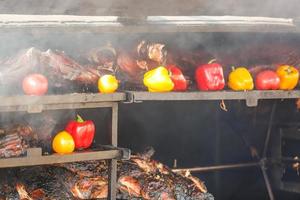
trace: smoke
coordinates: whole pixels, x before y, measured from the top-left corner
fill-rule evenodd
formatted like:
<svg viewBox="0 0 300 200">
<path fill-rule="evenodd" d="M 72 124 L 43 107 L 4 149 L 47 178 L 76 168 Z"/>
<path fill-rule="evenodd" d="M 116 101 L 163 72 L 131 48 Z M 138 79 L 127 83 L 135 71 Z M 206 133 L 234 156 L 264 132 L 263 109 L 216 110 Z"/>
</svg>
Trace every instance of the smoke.
<svg viewBox="0 0 300 200">
<path fill-rule="evenodd" d="M 2 0 L 0 3 L 0 13 L 21 14 L 59 14 L 82 15 L 111 15 L 134 16 L 139 16 L 143 15 L 147 16 L 156 15 L 180 15 L 184 16 L 199 15 L 213 15 L 217 16 L 226 15 L 249 16 L 287 17 L 297 17 L 300 6 L 298 0 L 268 0 L 262 1 L 240 0 L 212 0 L 208 1 L 196 0 L 191 0 L 187 2 L 178 0 L 168 0 L 162 1 L 156 0 L 152 1 L 142 0 L 138 1 L 132 0 L 121 1 L 117 0 L 104 0 L 100 1 L 92 0 L 87 0 L 83 1 L 77 0 L 55 0 L 51 1 L 43 0 L 28 0 L 24 1 L 12 0 Z"/>
</svg>

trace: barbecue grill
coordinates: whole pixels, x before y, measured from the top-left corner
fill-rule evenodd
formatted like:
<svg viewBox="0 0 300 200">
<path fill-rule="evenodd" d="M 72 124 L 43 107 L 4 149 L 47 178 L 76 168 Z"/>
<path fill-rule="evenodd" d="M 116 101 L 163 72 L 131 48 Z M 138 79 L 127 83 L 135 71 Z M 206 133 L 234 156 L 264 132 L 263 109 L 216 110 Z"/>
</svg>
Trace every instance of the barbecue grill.
<svg viewBox="0 0 300 200">
<path fill-rule="evenodd" d="M 215 57 L 226 65 L 224 71 L 228 75 L 231 65 L 235 64 L 248 65 L 254 68 L 268 65 L 290 63 L 299 67 L 299 48 L 297 48 L 298 37 L 297 2 L 293 1 L 286 5 L 285 1 L 267 1 L 258 3 L 247 1 L 236 3 L 232 1 L 226 2 L 193 0 L 189 2 L 177 1 L 165 1 L 161 2 L 145 1 L 135 2 L 130 0 L 124 1 L 88 1 L 83 2 L 77 1 L 31 1 L 25 2 L 3 1 L 0 10 L 0 39 L 0 54 L 3 60 L 16 54 L 18 50 L 36 46 L 41 55 L 46 55 L 48 48 L 63 50 L 78 59 L 92 47 L 120 45 L 129 52 L 131 44 L 144 39 L 165 44 L 172 53 L 174 45 L 184 51 L 200 50 L 209 54 L 201 54 L 204 63 Z M 103 128 L 108 135 L 96 137 L 94 144 L 95 148 L 90 151 L 78 152 L 67 155 L 49 154 L 40 148 L 28 148 L 23 157 L 0 158 L 0 168 L 9 168 L 51 165 L 98 160 L 109 160 L 109 186 L 108 199 L 117 199 L 117 160 L 129 160 L 131 156 L 131 148 L 118 148 L 118 132 L 120 132 L 122 146 L 135 146 L 130 141 L 136 137 L 128 132 L 135 132 L 136 124 L 146 125 L 140 116 L 145 114 L 139 110 L 144 106 L 146 111 L 150 111 L 155 103 L 162 103 L 162 108 L 167 104 L 172 105 L 169 109 L 171 112 L 178 102 L 179 107 L 200 106 L 199 102 L 209 104 L 208 108 L 214 107 L 216 119 L 220 119 L 221 112 L 235 112 L 230 110 L 232 103 L 247 107 L 257 114 L 259 109 L 271 108 L 267 112 L 262 111 L 264 118 L 261 122 L 266 127 L 261 153 L 253 152 L 253 160 L 245 162 L 237 160 L 230 164 L 220 164 L 221 145 L 220 124 L 216 125 L 215 148 L 214 161 L 218 164 L 201 166 L 185 167 L 184 161 L 176 160 L 172 171 L 181 174 L 188 171 L 197 173 L 255 167 L 260 169 L 269 199 L 276 199 L 273 189 L 300 193 L 297 173 L 299 161 L 297 145 L 299 141 L 298 124 L 289 124 L 292 117 L 284 121 L 288 123 L 279 124 L 275 114 L 282 110 L 286 102 L 296 110 L 294 99 L 300 98 L 299 87 L 291 91 L 274 90 L 232 91 L 227 88 L 222 91 L 199 91 L 193 86 L 185 92 L 151 93 L 144 90 L 138 83 L 122 84 L 118 92 L 110 94 L 100 94 L 95 87 L 74 84 L 63 88 L 60 83 L 43 96 L 24 96 L 19 88 L 7 87 L 5 74 L 0 74 L 1 91 L 0 102 L 0 109 L 4 124 L 7 115 L 38 115 L 42 113 L 53 112 L 64 114 L 70 112 L 82 112 L 89 116 L 94 112 L 107 113 L 106 123 L 111 126 Z M 253 151 L 252 146 L 244 134 L 240 134 L 244 147 Z M 100 116 L 92 116 L 99 127 L 105 126 Z M 273 43 L 284 50 L 273 49 L 266 53 Z M 126 119 L 137 121 L 135 125 L 128 125 Z M 287 6 L 288 12 L 281 12 L 282 6 Z M 217 186 L 219 181 L 217 172 L 214 180 Z M 270 9 L 270 3 L 277 5 Z M 121 123 L 118 127 L 118 118 L 121 118 Z M 170 160 L 177 157 L 173 154 Z M 190 80 L 191 86 L 196 84 Z M 158 114 L 165 110 L 157 110 Z M 171 120 L 177 116 L 169 116 Z M 184 119 L 190 114 L 185 113 Z M 247 48 L 253 44 L 253 49 Z M 143 140 L 146 146 L 148 140 Z M 103 142 L 102 137 L 108 140 Z M 2 60 L 1 65 L 6 66 Z M 161 128 L 157 125 L 156 130 Z"/>
</svg>

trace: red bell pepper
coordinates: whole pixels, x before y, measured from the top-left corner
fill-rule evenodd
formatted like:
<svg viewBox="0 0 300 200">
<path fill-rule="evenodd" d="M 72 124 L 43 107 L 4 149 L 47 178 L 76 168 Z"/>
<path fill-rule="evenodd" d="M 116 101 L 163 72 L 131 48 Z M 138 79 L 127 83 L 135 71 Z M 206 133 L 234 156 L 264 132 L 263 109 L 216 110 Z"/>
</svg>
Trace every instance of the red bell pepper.
<svg viewBox="0 0 300 200">
<path fill-rule="evenodd" d="M 218 63 L 213 62 L 216 60 L 213 60 L 206 64 L 199 66 L 198 67 L 196 70 L 195 77 L 197 84 L 199 90 L 206 90 L 204 91 L 211 90 L 221 90 L 223 89 L 225 85 L 225 81 L 224 77 L 223 70 L 222 66 Z"/>
<path fill-rule="evenodd" d="M 85 121 L 78 115 L 77 116 L 77 120 L 72 120 L 69 122 L 68 123 L 65 129 L 67 132 L 71 134 L 74 140 L 76 149 L 85 149 L 91 146 L 92 143 L 94 138 L 95 132 L 95 126 L 93 122 L 94 121 L 89 120 Z"/>
<path fill-rule="evenodd" d="M 280 79 L 278 75 L 274 71 L 270 70 L 266 70 L 257 74 L 255 82 L 256 88 L 259 90 L 275 90 L 279 89 L 280 83 Z"/>
<path fill-rule="evenodd" d="M 176 91 L 183 91 L 187 90 L 187 81 L 184 76 L 180 68 L 175 65 L 170 65 L 166 67 L 168 69 L 170 76 L 171 79 L 174 84 L 174 86 L 173 90 Z"/>
</svg>

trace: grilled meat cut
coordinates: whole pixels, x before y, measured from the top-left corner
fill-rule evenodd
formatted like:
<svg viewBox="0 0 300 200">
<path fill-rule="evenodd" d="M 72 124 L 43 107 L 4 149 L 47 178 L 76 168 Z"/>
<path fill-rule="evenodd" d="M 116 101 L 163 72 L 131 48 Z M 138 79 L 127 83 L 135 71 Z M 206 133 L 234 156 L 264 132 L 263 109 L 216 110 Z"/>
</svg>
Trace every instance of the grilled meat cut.
<svg viewBox="0 0 300 200">
<path fill-rule="evenodd" d="M 136 49 L 138 56 L 138 58 L 144 60 L 148 60 L 148 59 L 158 63 L 159 64 L 164 64 L 166 60 L 167 52 L 165 48 L 165 44 L 157 43 L 153 43 L 143 40 L 138 44 Z"/>
<path fill-rule="evenodd" d="M 43 166 L 14 169 L 13 175 L 4 180 L 0 180 L 0 188 L 1 190 L 0 197 L 5 199 L 9 195 L 18 197 L 15 199 L 28 199 L 32 200 L 41 199 L 96 199 L 107 198 L 108 194 L 108 161 L 93 161 L 69 163 L 47 166 Z M 178 174 L 173 172 L 166 166 L 156 161 L 151 159 L 147 156 L 135 155 L 130 160 L 118 161 L 117 170 L 117 197 L 121 199 L 140 199 L 153 200 L 157 199 L 166 200 L 210 200 L 214 198 L 207 190 L 202 181 L 188 173 L 184 174 Z"/>
<path fill-rule="evenodd" d="M 19 124 L 21 125 L 14 125 L 13 127 L 9 127 L 2 129 L 1 128 L 0 143 L 0 158 L 4 158 L 15 157 L 22 155 L 26 153 L 26 150 L 29 146 L 34 147 L 36 143 L 36 136 L 32 129 L 29 125 L 25 125 Z"/>
<path fill-rule="evenodd" d="M 164 44 L 156 43 L 152 43 L 145 41 L 141 41 L 132 48 L 126 48 L 126 50 L 121 48 L 117 50 L 110 45 L 98 48 L 91 49 L 84 58 L 88 61 L 87 65 L 82 65 L 77 62 L 65 54 L 64 52 L 50 49 L 43 51 L 34 47 L 20 51 L 17 55 L 11 57 L 0 62 L 0 85 L 18 85 L 18 82 L 31 73 L 40 73 L 45 74 L 50 81 L 57 87 L 59 87 L 67 81 L 73 81 L 79 84 L 86 85 L 95 85 L 100 77 L 105 74 L 115 74 L 117 70 L 117 67 L 131 79 L 143 73 L 147 70 L 162 64 L 165 64 L 167 52 L 166 52 Z"/>
<path fill-rule="evenodd" d="M 0 83 L 6 85 L 10 85 L 20 81 L 24 77 L 29 74 L 38 70 L 39 66 L 41 51 L 38 49 L 34 48 L 30 48 L 25 50 L 20 51 L 17 55 L 2 61 L 0 64 Z"/>
<path fill-rule="evenodd" d="M 20 51 L 17 55 L 10 58 L 0 63 L 0 81 L 1 85 L 6 85 L 17 84 L 21 80 L 27 75 L 31 73 L 36 72 L 46 74 L 49 79 L 60 83 L 64 80 L 73 81 L 77 82 L 81 84 L 92 84 L 96 83 L 99 78 L 99 74 L 97 70 L 90 66 L 85 67 L 81 65 L 60 51 L 51 51 L 53 50 L 42 51 L 33 47 L 28 49 Z"/>
<path fill-rule="evenodd" d="M 0 157 L 3 158 L 16 157 L 21 155 L 25 153 L 26 151 L 27 146 L 26 143 L 24 143 L 22 136 L 21 136 L 17 134 L 9 134 L 11 135 L 6 135 L 0 139 Z"/>
<path fill-rule="evenodd" d="M 110 74 L 114 74 L 116 71 L 116 64 L 117 52 L 115 48 L 110 45 L 112 44 L 108 44 L 104 46 L 99 48 L 94 48 L 89 51 L 85 57 L 91 65 L 96 66 L 96 69 L 105 74 L 110 73 Z"/>
<path fill-rule="evenodd" d="M 125 73 L 125 79 L 130 82 L 141 82 L 142 76 L 146 71 L 159 66 L 160 65 L 165 65 L 167 57 L 167 52 L 165 48 L 165 44 L 151 42 L 143 40 L 134 45 L 130 46 L 132 47 L 121 48 L 118 50 L 117 61 L 118 67 L 120 68 L 121 72 Z"/>
</svg>

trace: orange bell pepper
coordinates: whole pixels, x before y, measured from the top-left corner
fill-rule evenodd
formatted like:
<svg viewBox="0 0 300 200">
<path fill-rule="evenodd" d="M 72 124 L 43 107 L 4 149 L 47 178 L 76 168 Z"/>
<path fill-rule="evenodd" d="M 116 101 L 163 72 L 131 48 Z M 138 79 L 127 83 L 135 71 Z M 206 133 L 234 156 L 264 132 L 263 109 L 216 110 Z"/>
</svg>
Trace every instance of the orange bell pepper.
<svg viewBox="0 0 300 200">
<path fill-rule="evenodd" d="M 61 131 L 55 136 L 52 142 L 52 147 L 55 152 L 61 154 L 65 154 L 72 153 L 74 151 L 75 147 L 75 143 L 72 136 L 67 132 L 65 131 Z"/>
<path fill-rule="evenodd" d="M 282 65 L 278 67 L 276 72 L 280 79 L 280 82 L 279 89 L 284 90 L 291 90 L 295 88 L 297 86 L 299 78 L 299 72 L 295 67 L 288 65 Z"/>
</svg>

